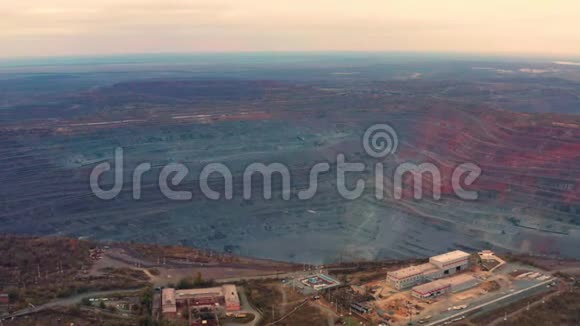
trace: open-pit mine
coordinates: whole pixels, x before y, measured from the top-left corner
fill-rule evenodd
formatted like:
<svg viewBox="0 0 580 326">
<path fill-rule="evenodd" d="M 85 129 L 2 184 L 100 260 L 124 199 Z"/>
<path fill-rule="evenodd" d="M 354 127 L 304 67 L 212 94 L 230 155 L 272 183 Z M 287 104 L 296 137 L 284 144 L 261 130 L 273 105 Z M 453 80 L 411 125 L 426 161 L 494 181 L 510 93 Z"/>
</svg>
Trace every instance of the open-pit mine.
<svg viewBox="0 0 580 326">
<path fill-rule="evenodd" d="M 72 236 L 100 240 L 127 241 L 185 245 L 278 260 L 315 263 L 381 258 L 425 257 L 455 249 L 471 251 L 481 249 L 580 258 L 580 166 L 580 67 L 538 62 L 513 63 L 470 59 L 446 61 L 343 58 L 313 57 L 325 65 L 275 63 L 197 62 L 108 66 L 94 69 L 64 67 L 56 73 L 54 67 L 3 68 L 0 83 L 0 233 Z M 433 163 L 441 172 L 441 200 L 429 197 L 434 185 L 427 175 L 423 181 L 423 199 L 413 199 L 413 178 L 404 177 L 403 199 L 396 200 L 388 190 L 384 199 L 376 200 L 373 165 L 383 163 L 386 176 L 391 176 L 399 163 Z M 252 199 L 242 198 L 243 170 L 253 163 L 283 163 L 292 173 L 290 200 L 282 199 L 280 178 L 273 176 L 273 199 L 262 199 L 262 181 L 255 179 Z M 102 201 L 90 190 L 89 179 L 92 169 L 102 161 L 112 162 L 116 147 L 124 148 L 124 187 L 117 198 Z M 210 200 L 202 194 L 197 178 L 205 165 L 212 162 L 224 163 L 233 173 L 233 199 Z M 367 156 L 360 142 L 366 127 L 384 122 L 396 129 L 399 143 L 396 154 L 379 159 Z M 348 161 L 365 163 L 365 171 L 348 174 L 349 188 L 357 178 L 366 181 L 365 193 L 356 200 L 346 200 L 336 191 L 336 155 L 343 154 Z M 167 163 L 182 163 L 190 170 L 187 178 L 173 188 L 193 191 L 192 200 L 176 201 L 165 198 L 159 190 L 158 175 Z M 482 175 L 467 188 L 478 193 L 477 200 L 460 200 L 451 189 L 451 170 L 465 161 L 479 165 Z M 310 167 L 319 162 L 330 162 L 330 171 L 319 176 L 317 194 L 310 200 L 300 200 L 296 194 L 308 187 Z M 132 170 L 143 161 L 151 164 L 151 171 L 143 175 L 140 200 L 132 198 Z M 216 176 L 209 181 L 212 189 L 223 192 L 224 180 Z M 113 185 L 113 172 L 103 175 L 103 188 Z M 392 189 L 391 178 L 386 178 L 385 189 Z"/>
</svg>

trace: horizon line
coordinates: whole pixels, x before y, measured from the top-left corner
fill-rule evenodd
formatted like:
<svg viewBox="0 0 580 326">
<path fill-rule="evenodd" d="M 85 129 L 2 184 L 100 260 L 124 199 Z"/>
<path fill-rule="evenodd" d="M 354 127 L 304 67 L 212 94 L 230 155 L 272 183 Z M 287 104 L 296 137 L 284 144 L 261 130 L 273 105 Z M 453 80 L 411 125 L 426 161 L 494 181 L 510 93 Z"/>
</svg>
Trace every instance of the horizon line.
<svg viewBox="0 0 580 326">
<path fill-rule="evenodd" d="M 395 50 L 373 51 L 375 50 L 241 50 L 239 51 L 178 51 L 156 52 L 97 53 L 91 54 L 34 55 L 16 56 L 8 56 L 4 57 L 0 55 L 0 62 L 13 61 L 64 59 L 71 58 L 69 59 L 114 58 L 132 56 L 185 56 L 208 55 L 225 55 L 280 54 L 292 54 L 297 55 L 301 54 L 310 55 L 352 54 L 377 55 L 417 55 L 421 56 L 430 55 L 473 57 L 520 58 L 533 59 L 580 59 L 580 54 L 573 55 L 569 54 L 533 53 L 515 52 L 481 52 L 459 51 L 427 51 Z"/>
</svg>

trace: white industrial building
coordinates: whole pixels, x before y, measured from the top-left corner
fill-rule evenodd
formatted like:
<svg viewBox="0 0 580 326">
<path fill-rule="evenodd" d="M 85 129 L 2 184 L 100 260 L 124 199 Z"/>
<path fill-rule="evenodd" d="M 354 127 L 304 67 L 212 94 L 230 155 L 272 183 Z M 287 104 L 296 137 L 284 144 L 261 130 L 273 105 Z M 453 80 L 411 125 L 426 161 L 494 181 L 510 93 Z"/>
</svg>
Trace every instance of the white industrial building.
<svg viewBox="0 0 580 326">
<path fill-rule="evenodd" d="M 387 282 L 397 289 L 402 289 L 409 288 L 418 284 L 422 284 L 431 279 L 434 279 L 436 274 L 439 274 L 439 269 L 434 265 L 430 263 L 418 265 L 416 266 L 412 266 L 395 271 L 387 273 Z"/>
<path fill-rule="evenodd" d="M 467 269 L 469 265 L 469 260 L 470 254 L 459 250 L 454 251 L 450 252 L 444 254 L 432 257 L 429 260 L 430 263 L 436 266 L 441 270 L 443 274 L 442 276 L 450 275 Z"/>
<path fill-rule="evenodd" d="M 458 250 L 429 258 L 429 263 L 409 267 L 387 273 L 387 282 L 397 289 L 405 289 L 420 284 L 445 277 L 459 272 L 468 269 L 469 265 L 469 260 L 470 254 L 461 251 Z"/>
</svg>

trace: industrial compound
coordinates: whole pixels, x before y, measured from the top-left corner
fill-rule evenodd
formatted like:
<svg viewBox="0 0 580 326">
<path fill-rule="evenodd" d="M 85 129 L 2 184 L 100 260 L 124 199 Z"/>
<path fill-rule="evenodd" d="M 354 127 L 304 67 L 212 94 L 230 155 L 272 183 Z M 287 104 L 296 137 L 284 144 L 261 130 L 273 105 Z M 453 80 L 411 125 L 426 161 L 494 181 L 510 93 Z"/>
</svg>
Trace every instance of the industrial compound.
<svg viewBox="0 0 580 326">
<path fill-rule="evenodd" d="M 428 263 L 409 267 L 387 273 L 387 282 L 393 287 L 399 290 L 410 288 L 417 285 L 436 280 L 467 270 L 469 267 L 469 262 L 470 254 L 459 250 L 450 252 L 430 258 Z M 434 282 L 427 286 L 420 287 L 416 293 L 424 293 L 420 296 L 435 296 L 441 294 L 451 288 L 451 284 L 456 284 L 455 288 L 464 287 L 463 282 L 473 285 L 474 281 L 463 277 L 458 278 L 451 278 L 446 281 Z M 430 289 L 430 291 L 424 292 L 426 289 Z"/>
<path fill-rule="evenodd" d="M 225 312 L 240 311 L 240 300 L 235 285 L 228 284 L 218 287 L 194 289 L 184 289 L 164 288 L 161 293 L 161 312 L 164 318 L 168 319 L 179 318 L 186 318 L 190 321 L 189 325 L 218 325 L 218 314 Z"/>
</svg>

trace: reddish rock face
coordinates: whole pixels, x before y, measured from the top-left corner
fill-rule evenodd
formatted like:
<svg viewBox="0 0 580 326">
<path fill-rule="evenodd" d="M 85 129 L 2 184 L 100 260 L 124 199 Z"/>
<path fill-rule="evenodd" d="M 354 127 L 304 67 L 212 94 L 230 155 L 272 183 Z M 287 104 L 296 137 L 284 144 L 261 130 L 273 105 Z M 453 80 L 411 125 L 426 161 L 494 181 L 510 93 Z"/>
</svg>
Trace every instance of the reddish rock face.
<svg viewBox="0 0 580 326">
<path fill-rule="evenodd" d="M 462 162 L 474 162 L 482 168 L 484 175 L 473 185 L 473 189 L 495 192 L 502 200 L 519 192 L 564 204 L 574 204 L 580 200 L 579 174 L 577 163 L 580 158 L 580 124 L 572 123 L 564 117 L 536 116 L 532 118 L 515 112 L 491 112 L 452 112 L 453 117 L 447 118 L 434 114 L 426 114 L 418 118 L 411 126 L 412 147 L 402 148 L 401 159 L 420 160 L 430 162 L 442 167 L 443 183 L 443 193 L 451 194 L 450 177 L 453 167 Z M 431 155 L 424 155 L 425 150 L 429 151 Z"/>
</svg>

